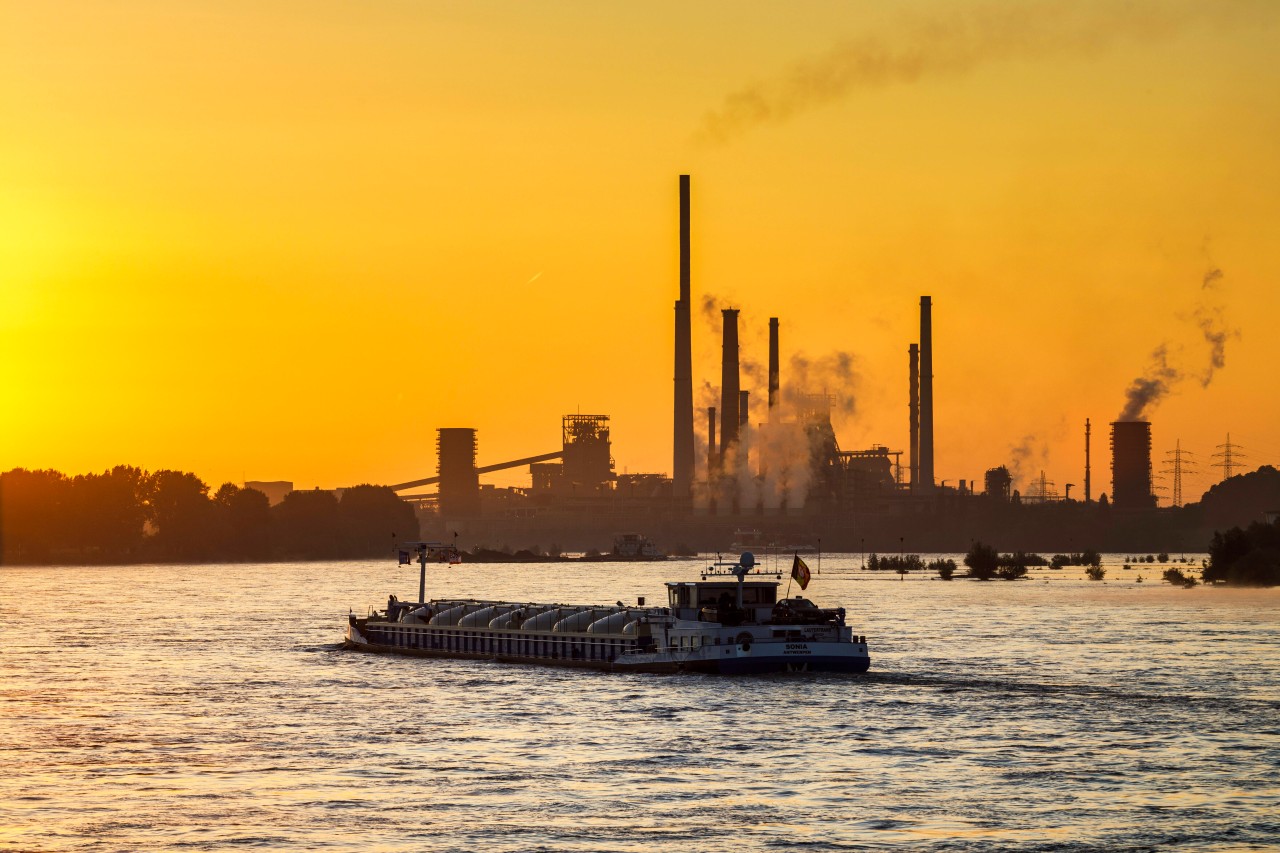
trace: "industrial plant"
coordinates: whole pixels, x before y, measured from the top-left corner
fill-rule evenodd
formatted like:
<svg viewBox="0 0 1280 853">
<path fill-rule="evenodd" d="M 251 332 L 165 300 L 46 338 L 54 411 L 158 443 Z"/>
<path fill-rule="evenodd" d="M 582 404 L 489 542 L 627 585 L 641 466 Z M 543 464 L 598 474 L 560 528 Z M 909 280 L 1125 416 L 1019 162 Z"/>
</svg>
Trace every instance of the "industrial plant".
<svg viewBox="0 0 1280 853">
<path fill-rule="evenodd" d="M 437 474 L 391 487 L 416 506 L 425 536 L 456 535 L 491 546 L 597 548 L 622 531 L 641 531 L 672 551 L 725 549 L 747 530 L 764 544 L 824 541 L 829 548 L 938 549 L 965 547 L 975 537 L 995 534 L 1023 530 L 1033 537 L 1051 530 L 1082 547 L 1090 537 L 1100 546 L 1115 513 L 1151 511 L 1156 506 L 1151 467 L 1151 423 L 1139 419 L 1111 423 L 1111 496 L 1093 496 L 1089 420 L 1084 423 L 1082 500 L 1061 494 L 1042 476 L 1019 495 L 1007 466 L 987 469 L 981 485 L 965 479 L 938 482 L 934 466 L 933 307 L 930 295 L 919 297 L 919 338 L 907 345 L 907 450 L 881 445 L 842 449 L 832 422 L 833 396 L 805 387 L 789 387 L 779 365 L 780 318 L 769 318 L 767 398 L 756 402 L 741 386 L 739 308 L 721 309 L 721 370 L 718 405 L 705 407 L 705 430 L 700 436 L 695 416 L 691 321 L 693 298 L 690 277 L 690 180 L 683 174 L 679 180 L 679 297 L 675 303 L 672 473 L 616 473 L 607 414 L 567 414 L 562 418 L 560 447 L 514 460 L 481 465 L 481 438 L 472 427 L 437 428 Z M 529 486 L 501 488 L 481 483 L 481 474 L 528 467 Z"/>
</svg>

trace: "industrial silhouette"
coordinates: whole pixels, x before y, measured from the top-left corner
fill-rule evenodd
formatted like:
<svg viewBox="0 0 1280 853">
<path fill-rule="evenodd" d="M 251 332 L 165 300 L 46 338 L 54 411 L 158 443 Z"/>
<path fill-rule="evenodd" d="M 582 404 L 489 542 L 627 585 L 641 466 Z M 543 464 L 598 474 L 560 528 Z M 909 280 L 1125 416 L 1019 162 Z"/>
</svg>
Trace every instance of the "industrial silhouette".
<svg viewBox="0 0 1280 853">
<path fill-rule="evenodd" d="M 414 509 L 416 524 L 402 520 L 396 526 L 437 540 L 456 535 L 477 546 L 554 547 L 576 550 L 605 547 L 623 531 L 641 531 L 669 551 L 726 549 L 746 534 L 761 545 L 805 545 L 822 538 L 828 549 L 901 549 L 906 541 L 917 551 L 964 550 L 975 538 L 1011 549 L 1132 549 L 1200 546 L 1212 531 L 1196 534 L 1199 516 L 1158 510 L 1152 475 L 1152 423 L 1143 417 L 1181 376 L 1162 344 L 1145 373 L 1128 387 L 1122 415 L 1111 424 L 1111 493 L 1094 499 L 1091 474 L 1091 420 L 1084 421 L 1083 499 L 1072 499 L 1070 482 L 1061 495 L 1041 470 L 1038 479 L 1025 470 L 1034 437 L 1029 435 L 1007 460 L 984 471 L 981 492 L 970 478 L 938 479 L 935 469 L 935 402 L 932 297 L 919 296 L 919 340 L 907 343 L 907 464 L 904 472 L 901 451 L 879 443 L 863 449 L 842 449 L 832 414 L 853 412 L 854 360 L 846 354 L 815 360 L 793 357 L 786 375 L 780 367 L 780 317 L 768 318 L 767 379 L 741 344 L 741 308 L 720 307 L 721 374 L 718 390 L 704 381 L 705 438 L 694 432 L 690 179 L 679 176 L 679 291 L 674 310 L 672 473 L 616 473 L 607 414 L 568 414 L 562 418 L 560 447 L 516 459 L 479 466 L 480 438 L 473 427 L 437 427 L 437 472 L 386 488 L 400 510 Z M 226 539 L 222 553 L 320 555 L 358 547 L 330 540 L 343 513 L 358 513 L 356 490 L 348 501 L 266 485 L 273 498 L 248 488 L 242 496 L 220 490 L 215 514 L 258 531 Z M 37 494 L 24 484 L 43 482 L 20 470 L 7 474 L 6 536 L 31 526 L 13 521 L 13 494 Z M 172 472 L 160 472 L 158 481 L 205 513 L 208 495 Z M 1226 331 L 1218 311 L 1201 323 L 1215 369 L 1221 368 Z M 528 487 L 500 488 L 480 482 L 484 474 L 525 467 L 530 471 Z M 1243 452 L 1229 437 L 1213 456 L 1229 483 L 1242 464 Z M 111 552 L 129 554 L 143 547 L 136 511 L 121 522 L 128 531 Z M 749 382 L 764 380 L 764 412 L 752 419 L 749 389 L 742 387 L 744 371 Z M 367 513 L 345 523 L 368 548 L 375 523 Z M 1174 505 L 1182 503 L 1183 452 L 1179 443 L 1174 458 Z M 152 549 L 178 546 L 162 541 L 188 516 L 177 514 Z M 1263 479 L 1247 493 L 1263 501 L 1273 480 Z M 717 299 L 703 297 L 702 314 L 713 320 Z M 143 475 L 122 467 L 113 476 L 122 483 Z M 22 553 L 45 553 L 28 543 Z M 1216 287 L 1220 271 L 1204 284 Z M 361 499 L 375 506 L 373 492 Z"/>
<path fill-rule="evenodd" d="M 790 377 L 782 373 L 779 355 L 780 317 L 769 317 L 765 413 L 752 419 L 749 390 L 742 387 L 743 364 L 755 378 L 756 363 L 742 353 L 739 307 L 720 307 L 721 374 L 718 389 L 704 383 L 705 431 L 699 436 L 694 424 L 690 177 L 678 177 L 679 235 L 678 297 L 674 305 L 672 473 L 618 473 L 614 470 L 608 415 L 565 415 L 560 449 L 477 468 L 477 437 L 474 429 L 439 429 L 437 475 L 392 486 L 416 506 L 426 536 L 458 531 L 479 542 L 528 544 L 553 542 L 572 547 L 598 545 L 619 529 L 642 529 L 671 547 L 726 548 L 740 530 L 765 531 L 764 540 L 796 542 L 822 535 L 834 547 L 911 540 L 916 548 L 962 547 L 977 534 L 1014 548 L 1088 543 L 1103 548 L 1107 537 L 1125 538 L 1126 524 L 1154 535 L 1161 523 L 1135 522 L 1126 513 L 1154 511 L 1157 502 L 1152 482 L 1150 421 L 1141 419 L 1176 378 L 1164 348 L 1158 349 L 1151 368 L 1128 389 L 1124 414 L 1111 424 L 1111 494 L 1095 502 L 1091 466 L 1091 420 L 1085 420 L 1082 499 L 1071 499 L 1072 482 L 1060 493 L 1042 473 L 1017 491 L 1023 458 L 986 470 L 981 490 L 968 478 L 938 480 L 935 470 L 933 300 L 928 294 L 919 298 L 919 337 L 908 345 L 907 466 L 903 471 L 902 452 L 881 444 L 858 450 L 842 450 L 832 421 L 834 395 L 797 362 Z M 501 489 L 479 483 L 480 474 L 526 466 L 530 469 L 529 487 Z M 718 301 L 707 295 L 700 302 L 704 316 L 712 317 Z M 1228 474 L 1237 456 L 1228 445 L 1224 455 Z M 410 492 L 437 484 L 435 493 Z"/>
</svg>

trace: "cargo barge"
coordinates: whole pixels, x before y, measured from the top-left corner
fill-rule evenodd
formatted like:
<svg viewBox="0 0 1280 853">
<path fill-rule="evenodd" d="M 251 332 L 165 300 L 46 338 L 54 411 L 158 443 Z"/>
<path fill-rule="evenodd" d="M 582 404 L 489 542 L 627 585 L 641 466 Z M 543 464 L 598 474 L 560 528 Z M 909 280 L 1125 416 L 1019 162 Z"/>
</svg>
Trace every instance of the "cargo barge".
<svg viewBox="0 0 1280 853">
<path fill-rule="evenodd" d="M 780 574 L 763 572 L 748 552 L 736 563 L 716 563 L 704 570 L 700 580 L 667 582 L 667 606 L 646 606 L 641 598 L 636 606 L 564 605 L 472 599 L 425 599 L 425 569 L 427 562 L 442 562 L 436 543 L 410 543 L 417 548 L 422 574 L 417 602 L 404 602 L 391 595 L 386 608 L 363 617 L 350 614 L 344 646 L 360 651 L 586 668 L 618 672 L 691 672 L 739 674 L 791 671 L 867 672 L 870 662 L 865 636 L 855 635 L 847 624 L 845 608 L 821 608 L 802 597 L 777 599 Z"/>
</svg>

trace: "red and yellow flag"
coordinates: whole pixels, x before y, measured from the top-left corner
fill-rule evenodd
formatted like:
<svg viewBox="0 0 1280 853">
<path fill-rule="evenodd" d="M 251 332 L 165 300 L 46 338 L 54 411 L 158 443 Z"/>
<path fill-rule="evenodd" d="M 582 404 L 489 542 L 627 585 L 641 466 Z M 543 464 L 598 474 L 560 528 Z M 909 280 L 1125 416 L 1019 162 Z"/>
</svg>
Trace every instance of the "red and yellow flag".
<svg viewBox="0 0 1280 853">
<path fill-rule="evenodd" d="M 794 558 L 793 566 L 791 576 L 799 585 L 802 590 L 805 590 L 810 580 L 810 570 L 803 560 L 796 554 Z"/>
</svg>

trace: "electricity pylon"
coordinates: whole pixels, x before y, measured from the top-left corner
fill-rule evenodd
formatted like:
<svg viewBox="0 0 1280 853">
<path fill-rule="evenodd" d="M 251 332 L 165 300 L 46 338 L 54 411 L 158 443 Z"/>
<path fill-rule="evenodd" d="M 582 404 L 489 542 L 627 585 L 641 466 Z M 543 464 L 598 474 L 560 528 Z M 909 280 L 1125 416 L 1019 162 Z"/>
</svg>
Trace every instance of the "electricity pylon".
<svg viewBox="0 0 1280 853">
<path fill-rule="evenodd" d="M 1196 470 L 1194 454 L 1189 451 L 1181 451 L 1179 438 L 1176 443 L 1174 451 L 1166 451 L 1165 455 L 1172 466 L 1162 469 L 1161 473 L 1173 474 L 1172 506 L 1178 507 L 1182 505 L 1182 476 L 1184 472 L 1193 474 Z"/>
<path fill-rule="evenodd" d="M 1221 461 L 1212 463 L 1212 465 L 1223 469 L 1223 480 L 1231 478 L 1236 470 L 1243 467 L 1240 460 L 1248 457 L 1242 452 L 1243 448 L 1239 445 L 1232 443 L 1228 432 L 1225 444 L 1216 446 L 1222 452 L 1212 454 L 1212 458 L 1221 459 Z"/>
</svg>

